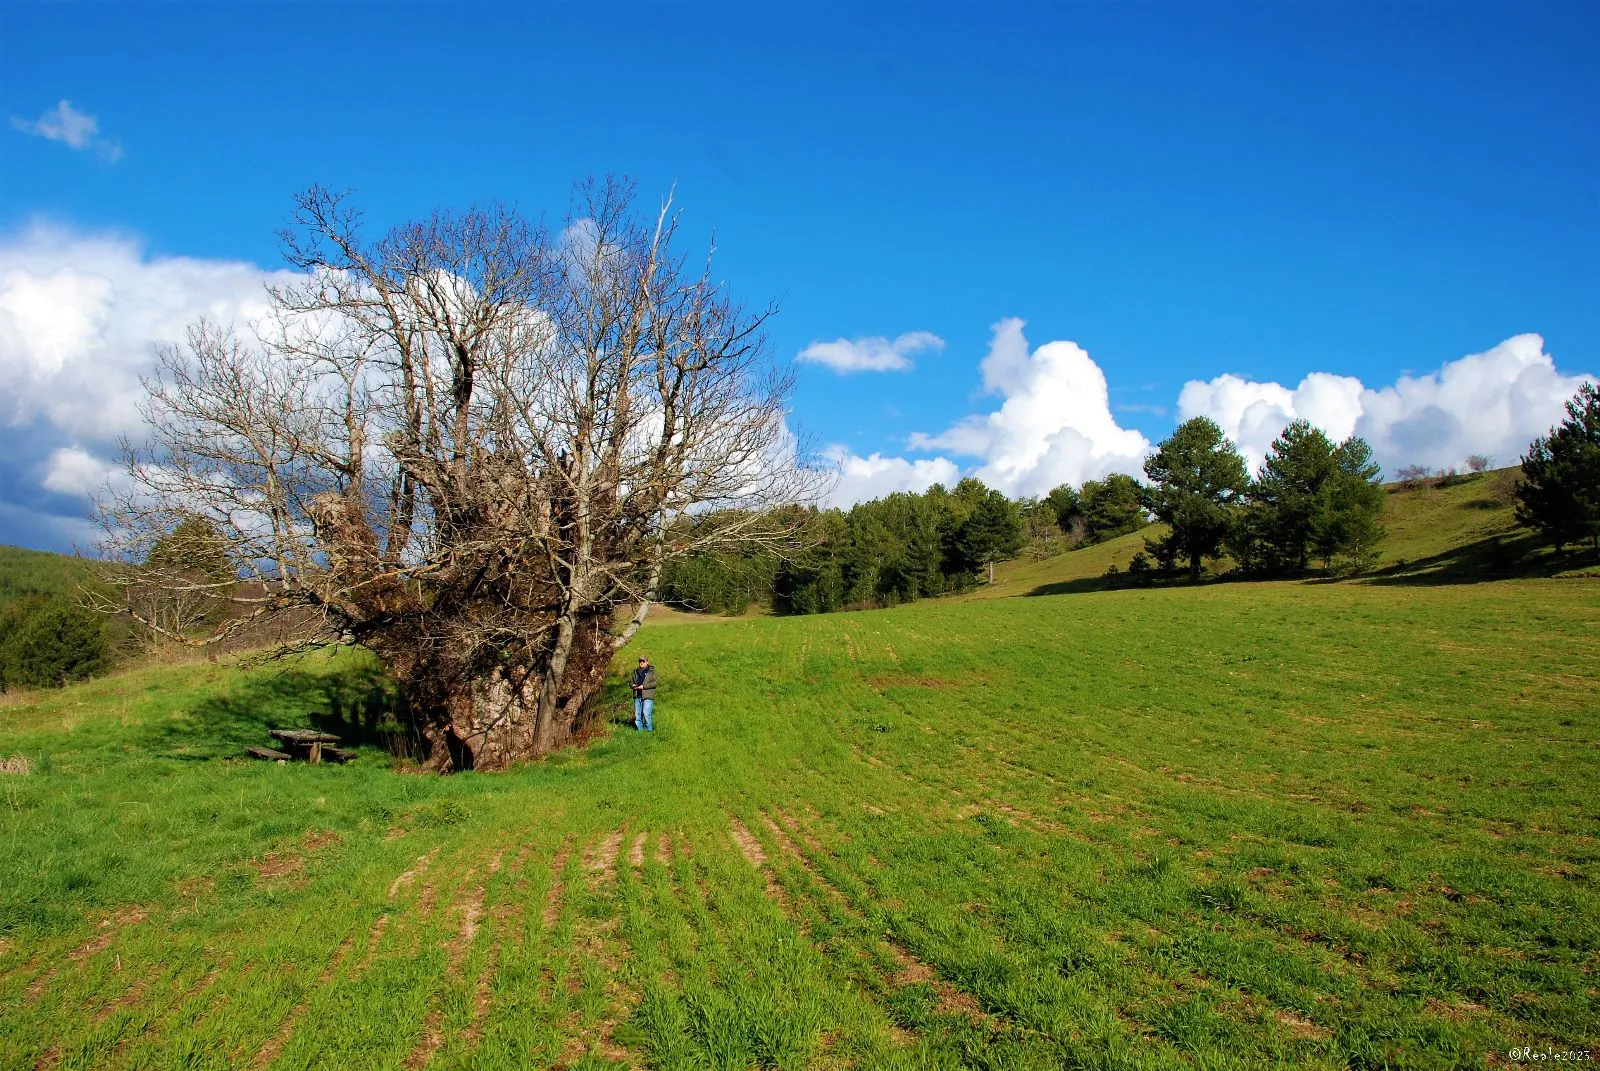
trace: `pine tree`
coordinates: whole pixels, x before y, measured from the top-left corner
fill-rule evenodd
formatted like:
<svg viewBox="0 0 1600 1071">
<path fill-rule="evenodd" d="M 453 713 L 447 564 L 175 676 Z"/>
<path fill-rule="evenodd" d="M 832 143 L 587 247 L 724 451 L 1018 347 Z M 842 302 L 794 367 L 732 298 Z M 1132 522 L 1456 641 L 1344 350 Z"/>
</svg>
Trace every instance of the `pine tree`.
<svg viewBox="0 0 1600 1071">
<path fill-rule="evenodd" d="M 1121 473 L 1114 473 L 1099 481 L 1088 481 L 1083 486 L 1080 498 L 1081 508 L 1090 541 L 1098 543 L 1139 529 L 1147 523 L 1142 486 L 1132 477 Z"/>
<path fill-rule="evenodd" d="M 1300 419 L 1289 424 L 1274 442 L 1250 495 L 1251 504 L 1241 518 L 1232 543 L 1236 555 L 1248 570 L 1268 572 L 1304 572 L 1314 551 L 1328 570 L 1336 556 L 1347 556 L 1358 569 L 1369 565 L 1382 530 L 1379 520 L 1384 504 L 1380 467 L 1372 462 L 1371 448 L 1363 439 L 1351 437 L 1336 447 L 1321 430 Z"/>
<path fill-rule="evenodd" d="M 1323 507 L 1323 488 L 1337 470 L 1334 445 L 1323 432 L 1304 420 L 1296 420 L 1286 427 L 1272 445 L 1250 497 L 1261 509 L 1253 512 L 1251 526 L 1263 545 L 1262 563 L 1270 570 L 1306 571 L 1314 516 Z"/>
<path fill-rule="evenodd" d="M 1600 552 L 1600 387 L 1586 382 L 1565 405 L 1567 419 L 1531 444 L 1527 455 L 1521 460 L 1522 480 L 1517 490 L 1516 517 L 1521 524 L 1540 530 L 1560 548 L 1567 544 L 1587 541 Z"/>
<path fill-rule="evenodd" d="M 1014 556 L 1023 547 L 1024 531 L 1018 506 L 996 490 L 989 490 L 978 501 L 957 535 L 955 549 L 966 569 L 974 571 L 987 565 L 989 582 L 993 582 L 993 565 L 996 560 Z"/>
<path fill-rule="evenodd" d="M 1145 463 L 1145 471 L 1153 485 L 1146 494 L 1151 513 L 1171 527 L 1171 543 L 1188 562 L 1191 581 L 1199 581 L 1202 559 L 1217 556 L 1235 520 L 1239 503 L 1250 484 L 1243 457 L 1215 422 L 1205 417 L 1195 417 L 1179 426 Z"/>
<path fill-rule="evenodd" d="M 1334 470 L 1319 490 L 1308 531 L 1309 541 L 1323 561 L 1324 571 L 1331 570 L 1335 556 L 1345 556 L 1357 572 L 1370 567 L 1376 556 L 1376 545 L 1384 532 L 1380 521 L 1386 497 L 1381 484 L 1381 467 L 1374 463 L 1370 446 L 1361 438 L 1351 437 L 1337 447 L 1332 456 Z"/>
</svg>

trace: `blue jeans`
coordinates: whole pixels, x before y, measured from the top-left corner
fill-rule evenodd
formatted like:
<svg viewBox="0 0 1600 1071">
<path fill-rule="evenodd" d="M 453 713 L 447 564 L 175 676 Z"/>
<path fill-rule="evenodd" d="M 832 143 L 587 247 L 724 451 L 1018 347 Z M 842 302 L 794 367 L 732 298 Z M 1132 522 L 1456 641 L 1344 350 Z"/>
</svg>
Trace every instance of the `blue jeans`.
<svg viewBox="0 0 1600 1071">
<path fill-rule="evenodd" d="M 635 697 L 635 717 L 634 721 L 636 729 L 644 731 L 653 731 L 653 699 L 649 698 Z"/>
</svg>

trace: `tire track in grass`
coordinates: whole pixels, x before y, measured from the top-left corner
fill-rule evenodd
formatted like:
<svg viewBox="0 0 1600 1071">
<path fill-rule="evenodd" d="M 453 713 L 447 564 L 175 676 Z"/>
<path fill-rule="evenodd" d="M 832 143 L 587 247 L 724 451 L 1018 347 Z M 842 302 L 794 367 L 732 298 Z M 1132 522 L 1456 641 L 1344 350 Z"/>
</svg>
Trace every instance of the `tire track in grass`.
<svg viewBox="0 0 1600 1071">
<path fill-rule="evenodd" d="M 899 966 L 898 971 L 887 981 L 897 989 L 924 984 L 933 989 L 937 997 L 937 1010 L 942 1013 L 961 1016 L 998 1033 L 1006 1024 L 983 1010 L 976 998 L 942 979 L 932 967 L 918 958 L 912 950 L 884 935 L 881 941 Z M 815 864 L 794 842 L 769 814 L 762 812 L 762 821 L 781 851 L 801 867 L 821 891 L 836 904 L 864 924 L 869 920 L 854 909 L 854 905 L 824 876 Z M 774 809 L 791 824 L 795 821 L 779 809 Z"/>
<path fill-rule="evenodd" d="M 461 980 L 462 964 L 477 935 L 483 907 L 485 883 L 472 884 L 476 868 L 467 871 L 464 882 L 469 891 L 452 905 L 459 922 L 454 940 L 449 943 L 443 985 L 448 986 Z M 409 1071 L 419 1071 L 428 1064 L 445 1040 L 442 1030 L 443 1011 L 439 1003 L 439 992 L 430 998 L 422 1033 L 403 1065 Z M 491 873 L 498 869 L 503 850 L 490 864 Z"/>
<path fill-rule="evenodd" d="M 147 920 L 148 915 L 142 907 L 131 906 L 98 922 L 96 935 L 80 944 L 66 954 L 65 959 L 73 965 L 82 964 L 107 948 L 119 938 L 124 930 Z M 36 1002 L 69 964 L 57 961 L 32 980 L 26 988 L 25 995 L 29 1004 Z"/>
<path fill-rule="evenodd" d="M 354 943 L 354 939 L 346 935 L 305 996 L 294 1007 L 283 1021 L 277 1033 L 259 1049 L 250 1064 L 252 1071 L 260 1071 L 265 1068 L 281 1054 L 309 1007 L 312 996 L 327 985 Z"/>
<path fill-rule="evenodd" d="M 586 961 L 602 968 L 579 981 L 585 991 L 598 990 L 599 1018 L 580 1017 L 577 1031 L 569 1035 L 556 1066 L 569 1067 L 591 1053 L 632 1068 L 640 1066 L 633 1053 L 616 1042 L 614 1032 L 638 1003 L 639 994 L 626 980 L 631 951 L 618 933 L 621 921 L 618 915 L 618 863 L 627 832 L 626 824 L 612 831 L 596 846 L 586 847 L 583 853 L 584 886 L 574 892 L 583 901 L 574 920 L 573 944 L 568 951 L 568 961 L 582 973 Z M 639 833 L 636 843 L 641 843 L 647 834 Z"/>
</svg>

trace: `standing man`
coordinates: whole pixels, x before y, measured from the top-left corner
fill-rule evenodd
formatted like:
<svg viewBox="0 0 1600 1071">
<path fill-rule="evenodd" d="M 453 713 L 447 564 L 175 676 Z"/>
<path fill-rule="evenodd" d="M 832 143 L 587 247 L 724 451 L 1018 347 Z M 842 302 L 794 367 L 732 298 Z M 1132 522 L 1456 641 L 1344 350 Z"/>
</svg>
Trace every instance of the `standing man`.
<svg viewBox="0 0 1600 1071">
<path fill-rule="evenodd" d="M 641 656 L 638 661 L 638 668 L 634 671 L 631 682 L 635 700 L 635 726 L 638 731 L 653 731 L 653 704 L 657 681 L 656 672 L 647 657 Z"/>
</svg>

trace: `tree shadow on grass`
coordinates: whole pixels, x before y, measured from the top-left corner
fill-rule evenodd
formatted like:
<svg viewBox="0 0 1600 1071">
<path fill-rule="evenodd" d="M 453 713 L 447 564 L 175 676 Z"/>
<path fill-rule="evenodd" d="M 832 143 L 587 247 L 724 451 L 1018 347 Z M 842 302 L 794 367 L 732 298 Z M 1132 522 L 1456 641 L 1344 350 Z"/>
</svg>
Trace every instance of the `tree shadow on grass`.
<svg viewBox="0 0 1600 1071">
<path fill-rule="evenodd" d="M 282 747 L 267 731 L 282 728 L 313 728 L 338 737 L 340 748 L 370 747 L 398 757 L 418 759 L 425 750 L 404 699 L 385 670 L 373 661 L 350 659 L 351 664 L 309 670 L 291 665 L 261 669 L 235 678 L 226 694 L 213 694 L 181 711 L 181 716 L 144 725 L 135 742 L 147 755 L 177 761 L 200 761 L 244 757 L 247 746 Z M 623 678 L 610 677 L 597 696 L 593 730 L 608 724 L 632 728 L 634 712 L 630 687 Z"/>
<path fill-rule="evenodd" d="M 1098 577 L 1086 577 L 1040 585 L 1026 592 L 1027 597 L 1069 594 L 1110 590 L 1112 585 L 1104 576 Z"/>
<path fill-rule="evenodd" d="M 1477 583 L 1513 579 L 1549 578 L 1580 571 L 1600 570 L 1600 556 L 1587 548 L 1569 549 L 1559 553 L 1533 532 L 1512 532 L 1488 536 L 1421 559 L 1398 562 L 1380 570 L 1354 577 L 1306 576 L 1276 578 L 1281 582 L 1306 583 L 1318 585 L 1344 583 L 1354 580 L 1370 584 L 1428 586 Z M 1247 577 L 1231 574 L 1205 576 L 1197 585 L 1184 578 L 1152 578 L 1140 583 L 1125 575 L 1088 577 L 1037 586 L 1026 593 L 1029 597 L 1144 588 L 1191 587 L 1248 580 L 1273 580 L 1268 577 Z"/>
<path fill-rule="evenodd" d="M 1404 585 L 1427 586 L 1476 583 L 1510 579 L 1548 578 L 1572 571 L 1600 565 L 1600 558 L 1587 548 L 1575 550 L 1571 548 L 1559 553 L 1534 533 L 1519 532 L 1489 536 L 1415 561 L 1399 562 L 1362 578 L 1365 582 L 1380 585 Z"/>
<path fill-rule="evenodd" d="M 357 664 L 334 668 L 320 667 L 315 671 L 290 666 L 253 672 L 236 678 L 225 694 L 212 694 L 182 711 L 179 717 L 165 718 L 145 726 L 138 742 L 148 754 L 184 762 L 243 756 L 246 746 L 280 747 L 267 731 L 282 728 L 313 728 L 340 737 L 340 747 L 376 746 L 391 753 L 405 753 L 406 737 L 414 734 L 409 715 L 386 673 L 374 664 Z"/>
</svg>

